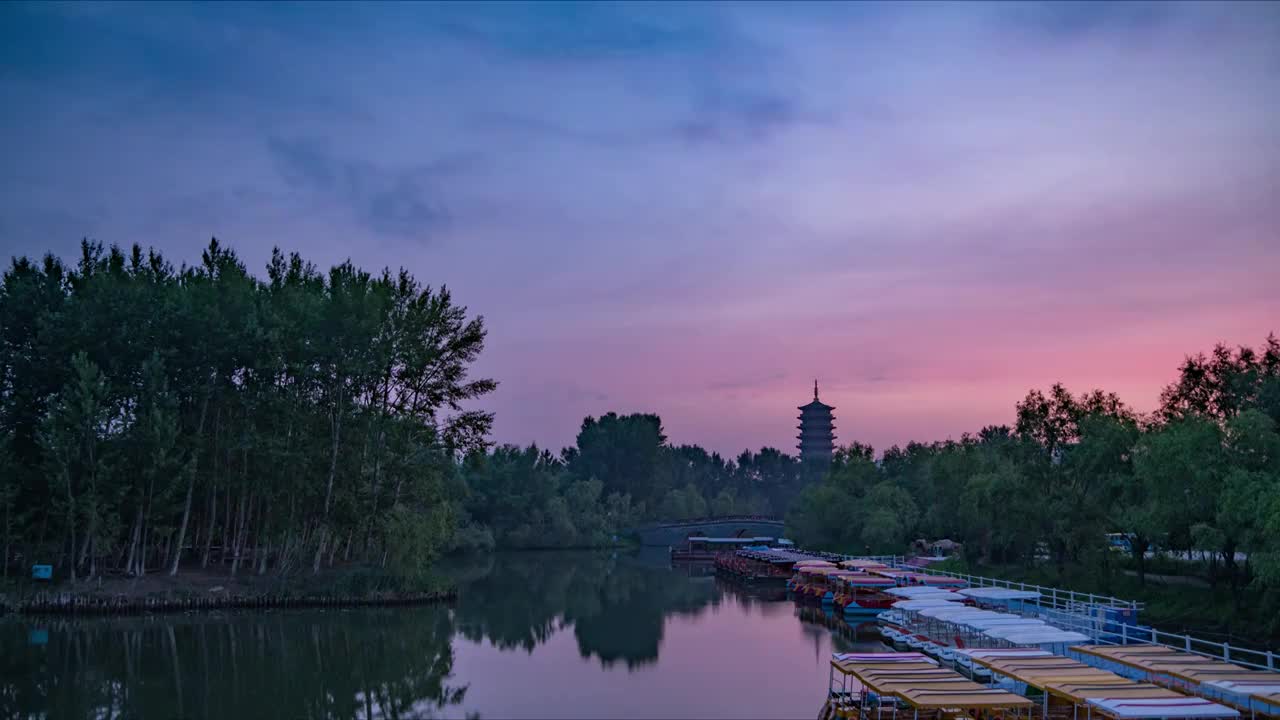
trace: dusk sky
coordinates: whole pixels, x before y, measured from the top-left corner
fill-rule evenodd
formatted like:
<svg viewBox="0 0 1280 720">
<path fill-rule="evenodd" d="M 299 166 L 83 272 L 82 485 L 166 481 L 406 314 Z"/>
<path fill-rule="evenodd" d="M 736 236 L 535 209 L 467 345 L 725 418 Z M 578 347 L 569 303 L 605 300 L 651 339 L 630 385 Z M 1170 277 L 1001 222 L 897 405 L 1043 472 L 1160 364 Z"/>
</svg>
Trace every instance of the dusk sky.
<svg viewBox="0 0 1280 720">
<path fill-rule="evenodd" d="M 794 451 L 796 406 L 810 399 L 815 377 L 836 409 L 838 442 L 889 444 L 942 439 L 1013 419 L 1014 404 L 1030 389 L 1061 381 L 1076 392 L 1101 387 L 1148 411 L 1184 356 L 1222 342 L 1257 345 L 1280 326 L 1280 4 L 963 4 L 921 4 L 182 5 L 0 4 L 0 255 L 75 254 L 80 238 L 157 247 L 176 263 L 192 261 L 215 234 L 260 274 L 273 244 L 327 266 L 348 258 L 369 269 L 404 266 L 486 318 L 490 338 L 476 372 L 501 381 L 483 406 L 495 412 L 494 441 L 570 445 L 583 417 L 613 410 L 658 412 L 672 441 L 729 453 L 770 445 Z"/>
</svg>

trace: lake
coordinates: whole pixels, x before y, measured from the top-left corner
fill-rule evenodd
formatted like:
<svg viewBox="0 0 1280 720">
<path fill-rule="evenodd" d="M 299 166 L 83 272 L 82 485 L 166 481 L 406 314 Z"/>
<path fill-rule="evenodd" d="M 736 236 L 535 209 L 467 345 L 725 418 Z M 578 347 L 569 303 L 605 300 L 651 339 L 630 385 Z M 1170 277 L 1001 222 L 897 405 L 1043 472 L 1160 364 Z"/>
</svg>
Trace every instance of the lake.
<svg viewBox="0 0 1280 720">
<path fill-rule="evenodd" d="M 304 718 L 813 718 L 823 703 L 830 652 L 887 650 L 871 623 L 855 627 L 813 608 L 799 608 L 776 591 L 750 591 L 708 574 L 709 568 L 669 568 L 666 551 L 636 553 L 560 552 L 499 554 L 443 568 L 460 585 L 456 607 L 275 611 L 37 622 L 11 618 L 0 624 L 0 717 Z"/>
</svg>

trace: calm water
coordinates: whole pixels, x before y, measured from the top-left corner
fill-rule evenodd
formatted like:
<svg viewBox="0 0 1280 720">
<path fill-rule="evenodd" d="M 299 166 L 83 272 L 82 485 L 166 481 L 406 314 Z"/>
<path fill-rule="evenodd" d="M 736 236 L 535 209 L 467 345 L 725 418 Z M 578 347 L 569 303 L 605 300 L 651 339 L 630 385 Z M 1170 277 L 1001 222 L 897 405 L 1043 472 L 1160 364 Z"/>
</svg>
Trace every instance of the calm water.
<svg viewBox="0 0 1280 720">
<path fill-rule="evenodd" d="M 707 575 L 667 567 L 665 552 L 651 557 L 589 553 L 502 554 L 465 567 L 452 568 L 462 589 L 457 608 L 366 609 L 341 611 L 290 611 L 40 623 L 11 620 L 0 624 L 0 717 L 264 718 L 477 717 L 486 718 L 813 718 L 820 709 L 831 651 L 885 649 L 872 625 L 854 627 L 812 609 L 799 609 L 776 593 L 750 593 Z"/>
</svg>

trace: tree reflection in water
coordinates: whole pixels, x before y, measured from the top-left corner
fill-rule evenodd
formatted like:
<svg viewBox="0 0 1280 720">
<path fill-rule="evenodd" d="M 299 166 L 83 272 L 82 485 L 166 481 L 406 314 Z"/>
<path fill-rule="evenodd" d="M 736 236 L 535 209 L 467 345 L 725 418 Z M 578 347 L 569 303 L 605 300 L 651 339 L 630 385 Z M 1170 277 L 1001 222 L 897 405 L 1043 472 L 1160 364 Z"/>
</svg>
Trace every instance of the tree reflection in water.
<svg viewBox="0 0 1280 720">
<path fill-rule="evenodd" d="M 457 607 L 440 607 L 179 615 L 39 623 L 11 620 L 0 625 L 0 716 L 254 718 L 398 718 L 459 715 L 469 683 L 493 681 L 487 677 L 454 678 L 453 633 L 475 643 L 490 643 L 501 651 L 531 653 L 558 632 L 572 632 L 580 657 L 597 659 L 605 669 L 618 665 L 631 670 L 657 662 L 669 616 L 697 616 L 731 603 L 766 622 L 797 611 L 777 590 L 751 590 L 685 569 L 671 570 L 666 552 L 647 555 L 561 551 L 513 553 L 455 561 L 440 570 L 460 584 Z M 878 636 L 859 632 L 815 609 L 801 611 L 805 634 L 835 629 L 838 646 L 855 646 Z M 815 648 L 826 647 L 821 635 L 814 637 Z"/>
<path fill-rule="evenodd" d="M 557 631 L 572 628 L 581 657 L 598 657 L 606 667 L 620 660 L 632 669 L 657 660 L 666 615 L 696 613 L 721 599 L 713 577 L 693 579 L 670 571 L 665 563 L 647 562 L 648 558 L 593 552 L 528 552 L 495 555 L 489 573 L 463 586 L 456 614 L 457 631 L 470 640 L 490 642 L 500 648 L 521 648 L 530 652 Z"/>
<path fill-rule="evenodd" d="M 397 718 L 434 716 L 461 702 L 467 689 L 448 684 L 453 662 L 450 615 L 445 608 L 400 608 L 351 611 L 300 611 L 55 622 L 38 627 L 9 623 L 0 630 L 0 716 L 240 718 Z M 39 644 L 46 629 L 48 644 Z"/>
</svg>

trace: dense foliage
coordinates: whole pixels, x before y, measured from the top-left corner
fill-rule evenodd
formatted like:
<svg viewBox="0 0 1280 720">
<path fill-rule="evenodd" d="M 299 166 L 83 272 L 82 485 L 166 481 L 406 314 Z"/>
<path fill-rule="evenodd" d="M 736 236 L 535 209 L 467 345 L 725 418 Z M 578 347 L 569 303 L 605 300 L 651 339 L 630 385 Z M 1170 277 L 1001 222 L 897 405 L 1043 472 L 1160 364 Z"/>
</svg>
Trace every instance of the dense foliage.
<svg viewBox="0 0 1280 720">
<path fill-rule="evenodd" d="M 863 552 L 904 553 L 915 538 L 950 539 L 962 543 L 965 559 L 974 564 L 1014 565 L 1093 566 L 1104 571 L 1133 570 L 1141 584 L 1150 559 L 1207 554 L 1206 580 L 1227 587 L 1236 608 L 1260 609 L 1274 624 L 1280 604 L 1280 341 L 1270 335 L 1261 349 L 1216 347 L 1210 355 L 1186 359 L 1175 381 L 1162 393 L 1160 410 L 1145 418 L 1128 408 L 1114 395 L 1096 391 L 1078 396 L 1055 384 L 1047 394 L 1033 389 L 1017 407 L 1016 427 L 989 427 L 955 441 L 892 447 L 876 463 L 870 448 L 857 445 L 841 450 L 825 481 L 803 491 L 788 517 L 789 534 L 805 544 Z M 1125 533 L 1129 546 L 1127 562 L 1109 550 L 1107 533 Z"/>
<path fill-rule="evenodd" d="M 785 509 L 790 498 L 799 491 L 802 471 L 796 459 L 768 447 L 757 453 L 743 452 L 734 462 L 696 446 L 669 446 L 657 416 L 649 414 L 618 415 L 609 413 L 599 418 L 585 418 L 575 445 L 556 455 L 540 448 L 505 446 L 473 453 L 462 462 L 462 476 L 468 492 L 464 505 L 466 512 L 457 543 L 459 547 L 563 548 L 599 546 L 613 541 L 618 534 L 645 520 L 676 520 L 725 515 L 768 515 L 776 508 Z"/>
<path fill-rule="evenodd" d="M 494 381 L 466 378 L 486 336 L 481 318 L 469 319 L 447 290 L 423 287 L 406 271 L 375 276 L 344 263 L 322 273 L 298 256 L 274 251 L 263 281 L 250 274 L 234 253 L 212 241 L 196 266 L 175 268 L 157 253 L 84 243 L 75 267 L 48 255 L 42 262 L 15 258 L 0 287 L 0 510 L 5 569 L 13 562 L 52 562 L 70 579 L 110 571 L 136 575 L 160 571 L 176 574 L 184 562 L 280 570 L 333 563 L 336 556 L 385 562 L 390 554 L 422 559 L 448 544 L 456 518 L 448 496 L 454 453 L 481 446 L 492 417 L 461 405 L 494 389 Z"/>
<path fill-rule="evenodd" d="M 555 455 L 537 448 L 486 447 L 491 415 L 463 407 L 496 387 L 492 380 L 468 380 L 468 367 L 484 347 L 483 319 L 469 318 L 446 289 L 423 287 L 406 271 L 373 275 L 344 262 L 324 274 L 298 256 L 274 252 L 263 279 L 251 275 L 233 252 L 212 241 L 196 266 L 175 268 L 157 253 L 84 243 L 78 263 L 70 267 L 55 257 L 13 260 L 0 291 L 0 569 L 50 561 L 69 580 L 108 573 L 136 576 L 193 566 L 284 573 L 352 560 L 412 568 L 448 549 L 579 547 L 606 545 L 641 520 L 784 511 L 802 479 L 796 460 L 771 448 L 727 461 L 698 447 L 668 445 L 657 415 L 609 415 L 585 419 L 575 445 Z"/>
</svg>

